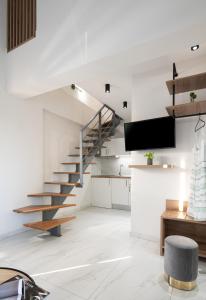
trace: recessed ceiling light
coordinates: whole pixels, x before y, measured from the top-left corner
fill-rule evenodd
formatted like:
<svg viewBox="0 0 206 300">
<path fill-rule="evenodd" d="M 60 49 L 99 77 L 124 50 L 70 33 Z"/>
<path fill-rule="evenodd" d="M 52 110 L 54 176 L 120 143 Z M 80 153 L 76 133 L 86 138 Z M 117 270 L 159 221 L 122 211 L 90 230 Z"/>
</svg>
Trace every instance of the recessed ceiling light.
<svg viewBox="0 0 206 300">
<path fill-rule="evenodd" d="M 123 101 L 123 108 L 127 108 L 127 101 Z"/>
<path fill-rule="evenodd" d="M 195 51 L 199 49 L 199 45 L 197 44 L 198 45 L 191 46 L 191 51 Z"/>
<path fill-rule="evenodd" d="M 108 84 L 105 84 L 105 93 L 110 93 L 110 84 L 106 83 Z"/>
</svg>

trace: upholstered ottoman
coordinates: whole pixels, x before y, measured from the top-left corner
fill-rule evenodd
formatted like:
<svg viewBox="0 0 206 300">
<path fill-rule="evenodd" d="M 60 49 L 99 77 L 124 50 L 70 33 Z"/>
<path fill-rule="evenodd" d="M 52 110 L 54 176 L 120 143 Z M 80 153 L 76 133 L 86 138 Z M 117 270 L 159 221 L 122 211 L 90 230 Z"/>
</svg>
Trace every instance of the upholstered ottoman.
<svg viewBox="0 0 206 300">
<path fill-rule="evenodd" d="M 198 244 L 193 240 L 189 238 L 182 236 L 174 235 L 172 236 L 168 236 L 165 240 L 165 247 L 164 268 L 165 274 L 170 285 L 176 288 L 186 290 L 192 290 L 196 285 L 196 280 L 198 272 Z"/>
</svg>

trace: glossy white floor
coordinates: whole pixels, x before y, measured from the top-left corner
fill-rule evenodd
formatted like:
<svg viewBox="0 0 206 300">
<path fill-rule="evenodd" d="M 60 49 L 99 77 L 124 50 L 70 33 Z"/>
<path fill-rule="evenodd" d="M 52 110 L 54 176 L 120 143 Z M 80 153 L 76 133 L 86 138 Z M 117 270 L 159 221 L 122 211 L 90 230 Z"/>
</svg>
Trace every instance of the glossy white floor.
<svg viewBox="0 0 206 300">
<path fill-rule="evenodd" d="M 159 256 L 159 244 L 130 237 L 130 213 L 125 211 L 92 208 L 79 212 L 75 221 L 67 225 L 63 225 L 63 235 L 60 239 L 40 234 L 36 231 L 29 231 L 4 240 L 0 242 L 0 254 L 1 266 L 10 266 L 24 270 L 33 275 L 37 283 L 52 293 L 47 299 L 64 300 L 79 300 L 83 299 L 100 300 L 178 300 L 187 298 L 190 299 L 201 300 L 206 299 L 206 274 L 199 275 L 198 282 L 198 288 L 191 292 L 184 292 L 169 288 L 163 277 L 163 258 Z M 201 262 L 200 267 L 204 273 L 206 269 L 206 263 Z"/>
</svg>

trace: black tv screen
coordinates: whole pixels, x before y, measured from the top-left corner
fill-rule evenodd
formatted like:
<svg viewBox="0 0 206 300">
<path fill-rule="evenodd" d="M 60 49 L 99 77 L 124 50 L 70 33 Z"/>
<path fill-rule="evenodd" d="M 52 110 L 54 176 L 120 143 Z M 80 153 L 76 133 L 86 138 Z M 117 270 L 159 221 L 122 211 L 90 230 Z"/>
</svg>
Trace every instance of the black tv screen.
<svg viewBox="0 0 206 300">
<path fill-rule="evenodd" d="M 145 150 L 149 149 L 174 148 L 175 146 L 175 119 L 172 117 L 163 117 L 159 118 L 127 123 L 124 124 L 125 142 L 125 147 L 126 151 Z"/>
</svg>

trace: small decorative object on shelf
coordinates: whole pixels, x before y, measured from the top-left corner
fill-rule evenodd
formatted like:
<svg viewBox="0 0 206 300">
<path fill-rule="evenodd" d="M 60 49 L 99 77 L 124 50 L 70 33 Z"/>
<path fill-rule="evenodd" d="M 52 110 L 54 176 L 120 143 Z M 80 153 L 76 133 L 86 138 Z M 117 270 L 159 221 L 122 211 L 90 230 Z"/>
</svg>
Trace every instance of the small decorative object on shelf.
<svg viewBox="0 0 206 300">
<path fill-rule="evenodd" d="M 192 92 L 190 92 L 190 102 L 193 103 L 194 103 L 194 102 L 197 97 L 196 93 Z"/>
<path fill-rule="evenodd" d="M 152 165 L 153 163 L 154 156 L 154 152 L 146 152 L 144 156 L 147 158 L 147 165 Z"/>
</svg>

